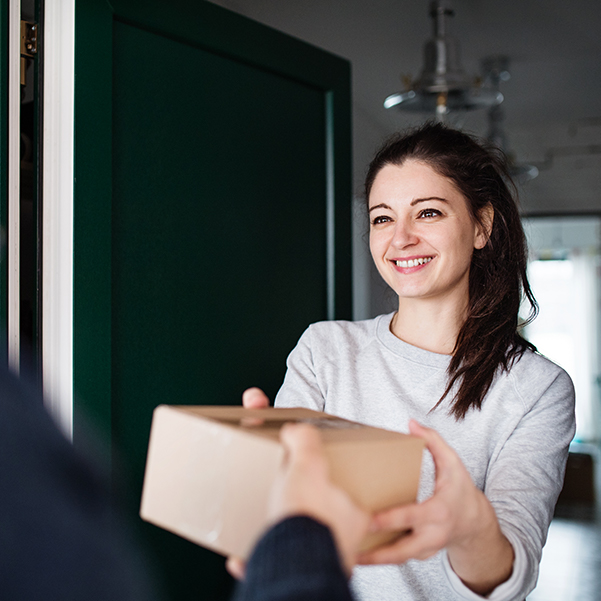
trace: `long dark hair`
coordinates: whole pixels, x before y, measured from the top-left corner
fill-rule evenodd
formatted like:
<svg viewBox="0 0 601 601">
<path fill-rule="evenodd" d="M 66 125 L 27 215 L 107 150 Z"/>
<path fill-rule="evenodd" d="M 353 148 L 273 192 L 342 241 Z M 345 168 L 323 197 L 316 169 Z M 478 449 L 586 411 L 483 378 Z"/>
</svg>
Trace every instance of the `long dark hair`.
<svg viewBox="0 0 601 601">
<path fill-rule="evenodd" d="M 468 315 L 458 335 L 448 370 L 449 379 L 447 387 L 436 406 L 440 404 L 452 390 L 456 390 L 451 410 L 457 419 L 463 419 L 471 407 L 479 409 L 498 369 L 505 371 L 528 349 L 536 351 L 535 347 L 518 333 L 518 312 L 524 295 L 532 308 L 527 323 L 536 317 L 538 307 L 527 279 L 527 252 L 526 241 L 517 206 L 517 191 L 508 172 L 506 159 L 501 150 L 478 141 L 474 137 L 441 124 L 429 122 L 405 134 L 397 134 L 386 142 L 371 162 L 365 179 L 365 194 L 367 202 L 375 179 L 380 170 L 387 165 L 401 166 L 407 158 L 427 164 L 439 174 L 449 179 L 465 197 L 472 219 L 482 226 L 482 209 L 490 204 L 494 211 L 492 229 L 487 244 L 481 249 L 474 249 L 470 269 Z"/>
</svg>

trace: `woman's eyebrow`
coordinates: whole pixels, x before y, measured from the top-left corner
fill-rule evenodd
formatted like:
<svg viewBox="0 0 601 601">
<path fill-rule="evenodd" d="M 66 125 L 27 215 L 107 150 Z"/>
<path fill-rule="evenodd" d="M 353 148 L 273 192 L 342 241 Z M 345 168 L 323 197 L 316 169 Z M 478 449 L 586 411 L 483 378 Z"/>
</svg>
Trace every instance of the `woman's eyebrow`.
<svg viewBox="0 0 601 601">
<path fill-rule="evenodd" d="M 432 197 L 419 198 L 415 199 L 410 202 L 410 206 L 414 206 L 419 203 L 434 200 L 436 200 L 447 203 L 450 202 L 446 199 L 441 197 L 432 196 Z M 385 209 L 392 210 L 390 206 L 384 203 L 380 203 L 369 208 L 368 213 L 376 209 L 380 209 L 381 208 Z"/>
<path fill-rule="evenodd" d="M 422 198 L 418 198 L 411 201 L 410 206 L 414 206 L 419 203 L 434 200 L 442 201 L 443 202 L 448 203 L 448 200 L 444 198 L 440 197 L 433 196 L 433 197 Z"/>
<path fill-rule="evenodd" d="M 369 208 L 368 213 L 376 209 L 382 208 L 386 209 L 391 210 L 391 207 L 388 205 L 384 203 L 381 203 L 379 204 Z"/>
</svg>

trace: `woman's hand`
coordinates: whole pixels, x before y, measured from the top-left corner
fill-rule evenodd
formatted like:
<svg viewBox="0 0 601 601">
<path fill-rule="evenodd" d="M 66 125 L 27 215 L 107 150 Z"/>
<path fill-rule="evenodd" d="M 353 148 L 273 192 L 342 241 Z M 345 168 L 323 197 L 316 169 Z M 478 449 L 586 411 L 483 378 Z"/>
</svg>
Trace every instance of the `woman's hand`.
<svg viewBox="0 0 601 601">
<path fill-rule="evenodd" d="M 246 568 L 246 562 L 239 557 L 234 556 L 230 556 L 226 558 L 226 563 L 225 565 L 226 569 L 231 576 L 238 580 L 244 580 Z"/>
<path fill-rule="evenodd" d="M 451 567 L 469 589 L 484 596 L 510 577 L 514 557 L 513 548 L 501 531 L 493 508 L 483 493 L 475 487 L 469 474 L 458 456 L 434 430 L 424 427 L 412 420 L 409 425 L 411 434 L 424 438 L 434 461 L 436 472 L 435 488 L 433 496 L 422 503 L 397 507 L 380 513 L 372 519 L 372 530 L 410 530 L 409 534 L 390 545 L 376 549 L 361 556 L 358 562 L 366 564 L 399 564 L 411 559 L 426 559 L 446 547 Z"/>
</svg>

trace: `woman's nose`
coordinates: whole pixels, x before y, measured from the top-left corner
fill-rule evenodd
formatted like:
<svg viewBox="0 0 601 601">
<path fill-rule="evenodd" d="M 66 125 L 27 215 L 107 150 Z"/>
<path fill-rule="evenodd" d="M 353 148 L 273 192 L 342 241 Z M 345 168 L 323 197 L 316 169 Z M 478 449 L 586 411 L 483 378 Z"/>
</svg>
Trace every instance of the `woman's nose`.
<svg viewBox="0 0 601 601">
<path fill-rule="evenodd" d="M 396 223 L 392 241 L 392 245 L 398 248 L 402 248 L 416 244 L 418 240 L 418 237 L 411 223 L 400 220 Z"/>
</svg>

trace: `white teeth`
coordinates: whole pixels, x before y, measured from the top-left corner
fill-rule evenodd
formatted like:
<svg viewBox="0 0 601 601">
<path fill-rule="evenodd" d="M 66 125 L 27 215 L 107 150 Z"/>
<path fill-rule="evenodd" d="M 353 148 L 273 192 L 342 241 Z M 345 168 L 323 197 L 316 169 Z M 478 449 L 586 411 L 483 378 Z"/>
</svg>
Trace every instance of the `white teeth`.
<svg viewBox="0 0 601 601">
<path fill-rule="evenodd" d="M 422 257 L 424 258 L 412 259 L 406 261 L 402 260 L 398 260 L 395 262 L 397 266 L 405 268 L 424 264 L 430 262 L 432 259 L 432 257 Z"/>
</svg>

